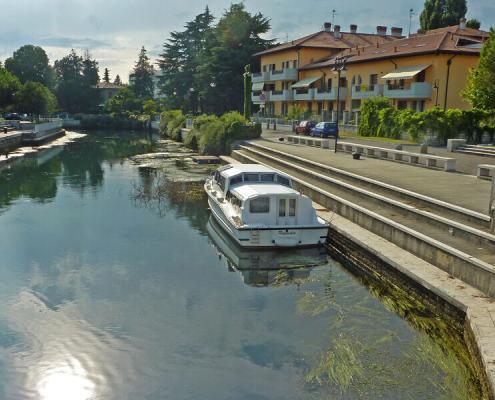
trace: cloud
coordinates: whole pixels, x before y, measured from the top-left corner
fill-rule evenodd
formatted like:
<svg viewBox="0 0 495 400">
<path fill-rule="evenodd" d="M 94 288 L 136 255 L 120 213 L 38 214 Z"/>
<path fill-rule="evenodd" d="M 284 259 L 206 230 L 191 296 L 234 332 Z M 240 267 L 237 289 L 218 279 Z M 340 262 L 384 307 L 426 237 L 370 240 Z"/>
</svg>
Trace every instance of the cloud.
<svg viewBox="0 0 495 400">
<path fill-rule="evenodd" d="M 87 38 L 81 38 L 59 37 L 52 37 L 48 38 L 40 39 L 34 41 L 36 45 L 45 46 L 59 47 L 70 48 L 85 48 L 92 49 L 104 47 L 110 47 L 111 43 L 107 41 Z"/>
</svg>

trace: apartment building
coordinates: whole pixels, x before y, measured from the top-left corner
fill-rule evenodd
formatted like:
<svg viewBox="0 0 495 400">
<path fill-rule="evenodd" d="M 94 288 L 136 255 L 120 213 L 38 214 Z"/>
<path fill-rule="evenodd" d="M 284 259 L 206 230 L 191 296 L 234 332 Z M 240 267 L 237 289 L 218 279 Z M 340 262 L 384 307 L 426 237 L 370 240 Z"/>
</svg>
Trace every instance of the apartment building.
<svg viewBox="0 0 495 400">
<path fill-rule="evenodd" d="M 253 103 L 261 105 L 269 115 L 285 115 L 294 102 L 308 101 L 304 92 L 307 82 L 301 82 L 300 72 L 302 67 L 313 64 L 318 61 L 330 59 L 344 50 L 356 47 L 364 47 L 376 44 L 386 44 L 402 37 L 402 29 L 394 28 L 391 35 L 387 35 L 386 31 L 380 26 L 376 34 L 357 33 L 358 25 L 350 25 L 349 32 L 342 32 L 339 25 L 333 26 L 329 23 L 325 23 L 323 30 L 296 40 L 287 42 L 253 55 L 260 59 L 260 72 L 252 74 L 253 87 L 252 98 Z M 300 90 L 294 91 L 299 86 Z"/>
<path fill-rule="evenodd" d="M 398 28 L 393 28 L 391 36 L 392 40 L 377 40 L 372 44 L 349 47 L 322 60 L 302 65 L 298 68 L 298 76 L 299 80 L 288 85 L 288 96 L 293 96 L 286 100 L 287 106 L 277 105 L 265 87 L 265 108 L 274 114 L 280 114 L 297 104 L 304 110 L 316 114 L 327 112 L 333 119 L 337 118 L 337 95 L 339 99 L 339 118 L 346 122 L 356 117 L 363 100 L 372 96 L 382 96 L 387 98 L 398 108 L 408 108 L 419 111 L 433 107 L 466 109 L 471 106 L 460 95 L 465 85 L 469 69 L 476 67 L 483 42 L 488 38 L 488 32 L 467 28 L 463 19 L 459 25 L 415 34 L 408 38 L 401 37 Z M 344 68 L 337 83 L 336 63 L 345 61 Z M 377 27 L 377 38 L 386 37 L 386 27 Z"/>
</svg>

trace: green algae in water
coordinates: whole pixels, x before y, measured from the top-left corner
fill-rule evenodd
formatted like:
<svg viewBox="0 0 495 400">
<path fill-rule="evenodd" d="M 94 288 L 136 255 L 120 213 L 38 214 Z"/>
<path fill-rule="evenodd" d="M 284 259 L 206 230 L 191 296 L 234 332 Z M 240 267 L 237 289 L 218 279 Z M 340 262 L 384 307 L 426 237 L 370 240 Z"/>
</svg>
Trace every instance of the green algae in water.
<svg viewBox="0 0 495 400">
<path fill-rule="evenodd" d="M 303 380 L 305 384 L 316 390 L 322 388 L 336 389 L 342 398 L 386 398 L 392 387 L 400 398 L 421 399 L 425 398 L 466 400 L 483 399 L 484 395 L 480 386 L 476 371 L 463 339 L 462 328 L 457 321 L 445 320 L 430 310 L 410 293 L 393 284 L 382 286 L 362 276 L 358 278 L 366 287 L 386 308 L 398 314 L 416 329 L 424 333 L 408 344 L 402 341 L 397 333 L 377 326 L 376 321 L 387 318 L 384 312 L 364 302 L 344 302 L 339 293 L 345 292 L 341 281 L 333 279 L 331 270 L 326 276 L 321 276 L 325 283 L 323 292 L 308 290 L 298 300 L 297 313 L 311 317 L 326 315 L 333 332 L 337 326 L 340 333 L 335 337 L 329 337 L 329 346 L 321 350 L 318 357 L 312 360 Z M 431 387 L 437 390 L 434 398 L 431 394 Z M 401 393 L 408 393 L 407 397 L 402 397 Z"/>
</svg>

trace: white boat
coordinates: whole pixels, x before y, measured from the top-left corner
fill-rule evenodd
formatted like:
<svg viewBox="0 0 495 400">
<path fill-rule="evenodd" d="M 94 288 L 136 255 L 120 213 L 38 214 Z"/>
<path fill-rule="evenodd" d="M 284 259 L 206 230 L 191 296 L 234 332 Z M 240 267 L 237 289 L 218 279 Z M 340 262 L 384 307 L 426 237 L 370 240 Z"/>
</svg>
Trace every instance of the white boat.
<svg viewBox="0 0 495 400">
<path fill-rule="evenodd" d="M 204 184 L 212 214 L 219 223 L 233 238 L 242 247 L 262 248 L 277 247 L 306 247 L 315 246 L 325 243 L 328 231 L 328 224 L 322 219 L 316 215 L 311 199 L 293 189 L 290 177 L 271 168 L 256 164 L 229 164 L 218 169 Z"/>
</svg>

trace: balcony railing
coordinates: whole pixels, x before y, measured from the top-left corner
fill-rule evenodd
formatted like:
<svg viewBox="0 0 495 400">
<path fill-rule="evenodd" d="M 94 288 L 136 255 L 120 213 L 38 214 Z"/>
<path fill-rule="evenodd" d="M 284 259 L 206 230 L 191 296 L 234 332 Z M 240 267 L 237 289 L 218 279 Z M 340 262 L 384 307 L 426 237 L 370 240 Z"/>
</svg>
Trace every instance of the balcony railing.
<svg viewBox="0 0 495 400">
<path fill-rule="evenodd" d="M 364 99 L 375 96 L 379 96 L 383 95 L 383 85 L 373 84 L 369 84 L 371 85 L 353 85 L 352 88 L 352 98 L 355 99 Z"/>
<path fill-rule="evenodd" d="M 261 92 L 257 91 L 259 92 L 252 92 L 251 98 L 253 103 L 258 104 L 262 104 L 269 100 L 270 98 L 270 92 L 266 91 L 267 92 Z"/>
<path fill-rule="evenodd" d="M 268 71 L 266 72 L 251 73 L 252 82 L 254 83 L 265 82 L 269 80 L 269 73 Z"/>
<path fill-rule="evenodd" d="M 275 90 L 277 91 L 273 91 L 269 92 L 269 97 L 270 101 L 288 101 L 293 99 L 293 95 L 292 90 Z"/>
<path fill-rule="evenodd" d="M 330 89 L 325 90 L 321 89 L 317 89 L 315 90 L 314 99 L 317 100 L 336 100 L 337 98 L 338 87 L 333 87 Z M 339 93 L 339 100 L 344 100 L 347 96 L 347 88 L 345 87 L 340 87 Z"/>
<path fill-rule="evenodd" d="M 432 87 L 431 83 L 425 82 L 413 82 L 409 84 L 399 85 L 389 84 L 385 86 L 384 92 L 384 96 L 389 98 L 400 99 L 420 99 L 431 98 L 432 94 Z"/>
<path fill-rule="evenodd" d="M 310 88 L 306 90 L 297 90 L 297 89 L 293 91 L 294 95 L 294 100 L 298 100 L 309 101 L 314 100 L 315 96 L 316 89 L 314 88 Z"/>
<path fill-rule="evenodd" d="M 282 70 L 273 70 L 268 73 L 270 73 L 269 80 L 272 81 L 297 81 L 298 77 L 298 70 L 295 68 L 286 68 Z"/>
</svg>

